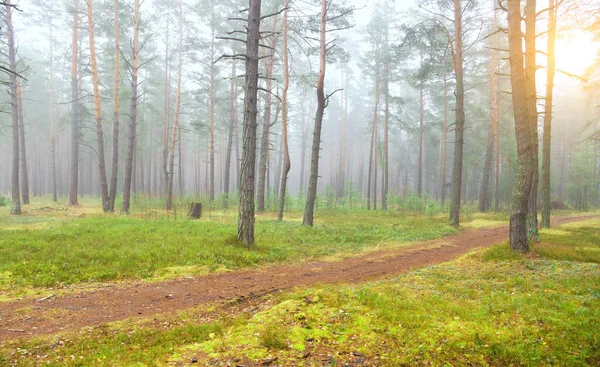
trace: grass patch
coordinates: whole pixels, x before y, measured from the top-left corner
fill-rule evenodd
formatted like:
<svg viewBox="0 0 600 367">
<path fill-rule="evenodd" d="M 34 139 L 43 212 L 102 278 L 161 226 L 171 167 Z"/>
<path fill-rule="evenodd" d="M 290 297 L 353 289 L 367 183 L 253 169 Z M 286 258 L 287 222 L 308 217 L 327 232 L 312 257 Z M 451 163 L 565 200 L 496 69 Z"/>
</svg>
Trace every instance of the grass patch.
<svg viewBox="0 0 600 367">
<path fill-rule="evenodd" d="M 457 232 L 442 218 L 429 218 L 401 215 L 395 212 L 319 212 L 319 222 L 312 228 L 303 227 L 298 220 L 299 215 L 281 223 L 266 215 L 258 219 L 255 232 L 258 246 L 254 249 L 247 249 L 237 244 L 235 237 L 237 223 L 235 219 L 191 221 L 165 218 L 152 220 L 132 217 L 96 214 L 90 214 L 67 219 L 42 216 L 0 217 L 5 222 L 11 221 L 10 225 L 0 227 L 0 291 L 15 293 L 31 287 L 54 287 L 87 282 L 101 282 L 136 278 L 150 279 L 199 274 L 221 270 L 236 269 L 261 265 L 354 254 L 371 249 L 442 237 Z M 41 225 L 30 227 L 21 222 L 31 220 Z"/>
<path fill-rule="evenodd" d="M 214 321 L 206 321 L 197 315 L 189 315 L 132 325 L 124 322 L 64 336 L 60 339 L 8 343 L 0 348 L 0 365 L 13 363 L 24 366 L 46 363 L 50 365 L 186 365 L 197 355 L 198 365 L 259 364 L 277 358 L 276 364 L 313 366 L 354 364 L 363 362 L 383 366 L 430 365 L 481 366 L 600 366 L 600 269 L 591 256 L 585 261 L 576 261 L 566 252 L 553 252 L 564 257 L 556 260 L 533 258 L 510 254 L 505 247 L 498 246 L 449 263 L 422 268 L 391 279 L 357 285 L 325 286 L 302 290 L 276 297 L 270 296 L 251 312 L 240 315 L 222 315 Z M 571 239 L 563 244 L 553 240 L 560 247 L 599 247 L 594 234 L 600 225 L 598 220 L 566 225 L 552 232 L 543 231 L 542 237 L 546 242 L 549 234 Z"/>
</svg>

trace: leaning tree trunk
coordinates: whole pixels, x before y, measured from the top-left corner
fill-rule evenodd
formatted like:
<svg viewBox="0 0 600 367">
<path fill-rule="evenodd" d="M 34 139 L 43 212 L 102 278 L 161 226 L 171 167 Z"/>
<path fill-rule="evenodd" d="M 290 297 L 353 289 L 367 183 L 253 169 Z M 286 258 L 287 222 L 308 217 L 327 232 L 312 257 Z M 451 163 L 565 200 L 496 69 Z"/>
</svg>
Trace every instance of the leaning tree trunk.
<svg viewBox="0 0 600 367">
<path fill-rule="evenodd" d="M 93 89 L 96 125 L 97 144 L 98 154 L 98 161 L 100 185 L 101 196 L 102 204 L 104 212 L 110 212 L 110 202 L 109 197 L 105 163 L 104 136 L 102 123 L 101 104 L 99 86 L 98 70 L 95 51 L 95 46 L 93 22 L 93 0 L 87 0 L 87 5 L 88 29 L 90 53 Z"/>
<path fill-rule="evenodd" d="M 454 0 L 454 29 L 455 33 L 454 56 L 454 66 L 456 83 L 455 132 L 455 141 L 452 184 L 451 203 L 449 221 L 452 226 L 459 226 L 460 220 L 461 195 L 462 181 L 464 136 L 465 113 L 464 110 L 464 87 L 463 64 L 462 18 L 462 11 L 461 0 Z"/>
<path fill-rule="evenodd" d="M 79 117 L 78 110 L 78 63 L 78 40 L 79 0 L 75 0 L 75 8 L 73 17 L 72 40 L 71 80 L 71 97 L 72 101 L 71 106 L 71 173 L 70 171 L 71 178 L 70 182 L 69 203 L 71 205 L 78 205 L 79 148 L 79 125 L 78 121 Z"/>
<path fill-rule="evenodd" d="M 13 8 L 7 5 L 6 10 L 6 19 L 8 39 L 9 57 L 9 67 L 12 72 L 10 76 L 11 102 L 12 128 L 12 168 L 11 191 L 11 199 L 12 201 L 11 214 L 16 215 L 21 215 L 21 207 L 19 181 L 19 156 L 20 152 L 19 145 L 19 127 L 18 110 L 17 87 L 16 62 L 16 51 L 14 37 L 14 30 L 12 22 L 12 16 Z M 10 0 L 6 3 L 10 4 Z"/>
<path fill-rule="evenodd" d="M 20 164 L 21 188 L 22 204 L 30 204 L 29 193 L 29 183 L 28 170 L 26 149 L 25 138 L 24 119 L 23 106 L 22 89 L 18 79 L 17 80 L 17 91 L 18 109 L 19 131 Z"/>
<path fill-rule="evenodd" d="M 131 97 L 130 114 L 128 143 L 126 163 L 124 175 L 123 202 L 121 211 L 124 213 L 129 213 L 131 196 L 133 168 L 135 148 L 135 141 L 137 122 L 137 109 L 138 87 L 139 52 L 140 48 L 139 35 L 140 13 L 139 15 L 140 0 L 135 0 L 134 5 L 134 18 L 133 57 L 131 64 Z"/>
<path fill-rule="evenodd" d="M 317 81 L 317 107 L 313 137 L 313 141 L 311 161 L 311 168 L 305 209 L 303 221 L 303 225 L 308 226 L 313 226 L 314 208 L 316 199 L 320 148 L 322 123 L 325 107 L 325 102 L 324 85 L 326 66 L 326 31 L 327 9 L 327 0 L 321 0 L 320 29 L 320 70 Z"/>
<path fill-rule="evenodd" d="M 530 198 L 533 169 L 533 162 L 532 157 L 536 152 L 532 129 L 537 119 L 535 108 L 535 97 L 532 101 L 531 96 L 535 96 L 535 90 L 530 92 L 531 83 L 527 78 L 534 78 L 534 75 L 528 75 L 524 66 L 524 56 L 522 46 L 521 13 L 520 0 L 507 0 L 508 18 L 509 61 L 511 66 L 511 72 L 510 76 L 512 88 L 513 109 L 515 120 L 515 131 L 517 146 L 517 167 L 516 178 L 511 201 L 510 228 L 510 243 L 513 251 L 528 252 L 529 248 L 527 232 L 527 224 L 528 202 Z M 535 8 L 535 0 L 528 0 L 528 6 Z M 526 37 L 530 37 L 532 32 L 528 32 Z"/>
<path fill-rule="evenodd" d="M 169 173 L 167 185 L 167 200 L 166 204 L 167 210 L 171 210 L 173 207 L 173 187 L 175 171 L 174 172 L 175 151 L 179 129 L 179 117 L 181 101 L 182 64 L 182 54 L 183 50 L 182 46 L 183 28 L 183 13 L 181 0 L 179 0 L 178 7 L 179 5 L 179 58 L 176 95 L 175 104 L 175 108 L 171 138 L 171 143 L 169 161 Z"/>
<path fill-rule="evenodd" d="M 240 177 L 240 197 L 237 239 L 245 245 L 254 246 L 254 224 L 255 220 L 254 191 L 256 157 L 257 103 L 258 79 L 258 62 L 259 58 L 258 51 L 260 36 L 260 17 L 261 0 L 249 0 L 245 61 L 246 65 L 245 86 L 243 136 L 243 146 Z"/>
<path fill-rule="evenodd" d="M 555 69 L 555 54 L 556 22 L 556 0 L 549 0 L 549 14 L 548 29 L 547 52 L 548 61 L 546 87 L 545 108 L 543 134 L 543 151 L 542 174 L 542 181 L 541 185 L 542 191 L 542 204 L 541 227 L 546 228 L 550 228 L 551 207 L 550 182 L 551 160 L 551 138 L 553 105 L 553 93 Z"/>
<path fill-rule="evenodd" d="M 119 0 L 114 0 L 113 10 L 114 8 L 114 78 L 113 101 L 113 129 L 112 152 L 112 166 L 109 197 L 109 208 L 111 212 L 114 210 L 117 188 L 119 157 L 119 110 L 120 100 L 119 96 L 120 80 L 120 62 L 119 39 L 120 34 L 119 17 Z"/>
<path fill-rule="evenodd" d="M 284 84 L 282 92 L 282 142 L 284 158 L 284 165 L 282 170 L 279 200 L 278 220 L 282 222 L 285 206 L 285 198 L 288 174 L 291 168 L 291 164 L 289 152 L 287 130 L 287 125 L 288 121 L 287 114 L 287 95 L 289 87 L 289 72 L 288 49 L 288 0 L 284 0 L 283 29 L 283 47 L 282 51 L 283 55 L 284 80 Z"/>
</svg>

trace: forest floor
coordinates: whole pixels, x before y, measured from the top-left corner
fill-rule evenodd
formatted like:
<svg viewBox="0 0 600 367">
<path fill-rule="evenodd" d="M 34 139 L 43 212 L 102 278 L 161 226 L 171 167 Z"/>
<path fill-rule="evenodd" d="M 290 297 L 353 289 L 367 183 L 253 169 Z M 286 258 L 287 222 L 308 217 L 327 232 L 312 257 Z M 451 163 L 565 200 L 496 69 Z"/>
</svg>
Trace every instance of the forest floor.
<svg viewBox="0 0 600 367">
<path fill-rule="evenodd" d="M 0 342 L 15 339 L 23 339 L 92 327 L 123 319 L 142 318 L 214 303 L 242 304 L 248 300 L 273 292 L 291 289 L 295 287 L 325 284 L 356 283 L 396 275 L 414 268 L 450 261 L 475 249 L 488 247 L 508 240 L 508 231 L 506 225 L 501 227 L 477 229 L 435 240 L 413 244 L 409 247 L 370 252 L 363 255 L 330 262 L 325 261 L 304 263 L 299 265 L 276 265 L 257 270 L 245 270 L 220 273 L 196 277 L 148 283 L 137 282 L 108 285 L 104 288 L 59 296 L 51 295 L 38 299 L 27 299 L 0 303 Z M 581 216 L 577 217 L 553 217 L 553 226 L 594 218 L 598 216 Z"/>
</svg>

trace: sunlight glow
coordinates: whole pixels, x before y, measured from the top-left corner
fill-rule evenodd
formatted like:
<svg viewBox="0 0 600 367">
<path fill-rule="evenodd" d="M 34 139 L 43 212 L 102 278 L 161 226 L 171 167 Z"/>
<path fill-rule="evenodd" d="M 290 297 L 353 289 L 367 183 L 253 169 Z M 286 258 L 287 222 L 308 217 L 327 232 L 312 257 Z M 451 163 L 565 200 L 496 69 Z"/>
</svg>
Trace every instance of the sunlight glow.
<svg viewBox="0 0 600 367">
<path fill-rule="evenodd" d="M 557 38 L 556 43 L 556 68 L 577 75 L 582 75 L 597 57 L 600 49 L 600 43 L 594 41 L 591 35 L 581 31 L 577 31 L 564 38 Z"/>
</svg>

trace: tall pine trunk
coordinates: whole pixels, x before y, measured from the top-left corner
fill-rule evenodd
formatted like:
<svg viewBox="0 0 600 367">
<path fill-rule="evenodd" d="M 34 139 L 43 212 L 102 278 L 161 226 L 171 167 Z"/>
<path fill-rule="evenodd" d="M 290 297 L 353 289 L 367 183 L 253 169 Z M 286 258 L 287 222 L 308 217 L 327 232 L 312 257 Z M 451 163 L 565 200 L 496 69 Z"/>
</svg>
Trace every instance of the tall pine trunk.
<svg viewBox="0 0 600 367">
<path fill-rule="evenodd" d="M 235 104 L 236 96 L 235 79 L 236 81 L 236 59 L 232 60 L 232 65 L 230 85 L 230 122 L 228 130 L 228 134 L 224 178 L 224 194 L 223 203 L 225 208 L 228 208 L 229 204 L 230 183 L 232 151 L 234 135 L 234 130 L 237 123 L 237 109 Z"/>
<path fill-rule="evenodd" d="M 78 42 L 79 0 L 75 0 L 75 7 L 73 16 L 72 39 L 71 81 L 71 158 L 69 202 L 70 205 L 78 205 L 79 164 L 79 115 L 78 110 L 79 106 L 78 99 L 79 95 L 78 90 Z"/>
<path fill-rule="evenodd" d="M 553 103 L 553 94 L 555 70 L 555 54 L 556 22 L 556 0 L 549 0 L 549 12 L 548 29 L 547 52 L 548 62 L 546 84 L 545 109 L 543 132 L 543 147 L 542 178 L 541 188 L 542 190 L 542 204 L 541 227 L 546 228 L 550 228 L 551 207 L 550 179 L 551 165 L 551 137 L 552 125 Z"/>
<path fill-rule="evenodd" d="M 139 11 L 140 5 L 140 0 L 134 0 L 134 19 L 133 56 L 131 64 L 131 94 L 130 115 L 127 154 L 124 176 L 123 203 L 121 211 L 125 213 L 129 213 L 131 196 L 133 168 L 134 164 L 135 145 L 137 125 L 137 110 L 138 88 L 139 51 L 140 50 L 139 33 L 140 15 Z"/>
<path fill-rule="evenodd" d="M 20 83 L 17 78 L 17 91 L 18 109 L 19 131 L 20 164 L 21 188 L 22 204 L 30 204 L 29 194 L 30 194 L 26 147 L 25 138 L 25 133 L 24 118 L 23 107 L 22 88 Z"/>
<path fill-rule="evenodd" d="M 50 137 L 51 168 L 51 175 L 52 197 L 53 202 L 57 202 L 57 181 L 56 158 L 56 135 L 55 131 L 54 108 L 53 79 L 53 35 L 52 37 L 53 29 L 51 17 L 49 21 L 50 27 L 50 33 L 49 37 L 50 45 L 50 59 L 49 82 L 49 91 Z"/>
<path fill-rule="evenodd" d="M 110 212 L 114 211 L 118 181 L 119 151 L 119 110 L 120 100 L 119 96 L 120 82 L 120 59 L 119 42 L 120 36 L 119 13 L 119 0 L 114 0 L 113 8 L 114 16 L 114 78 L 113 101 L 113 124 L 112 157 L 112 162 L 109 197 L 110 205 Z"/>
<path fill-rule="evenodd" d="M 465 122 L 464 99 L 463 51 L 462 28 L 462 9 L 461 0 L 454 0 L 454 29 L 455 39 L 453 51 L 454 51 L 454 66 L 456 82 L 456 89 L 455 94 L 456 98 L 455 117 L 455 143 L 452 182 L 452 186 L 451 203 L 449 221 L 452 226 L 459 226 L 460 220 L 461 193 L 462 185 L 463 156 L 464 140 L 464 126 Z"/>
<path fill-rule="evenodd" d="M 313 135 L 313 142 L 311 160 L 311 167 L 306 204 L 303 221 L 303 225 L 312 227 L 314 218 L 314 209 L 317 191 L 318 173 L 322 125 L 325 106 L 324 84 L 326 67 L 326 31 L 327 9 L 327 0 L 321 0 L 320 27 L 320 71 L 317 80 L 317 108 L 315 118 L 315 123 Z"/>
<path fill-rule="evenodd" d="M 291 168 L 291 164 L 289 152 L 287 128 L 288 121 L 287 108 L 287 97 L 289 86 L 289 71 L 288 48 L 288 14 L 289 0 L 284 0 L 283 29 L 283 46 L 282 50 L 283 56 L 283 62 L 284 84 L 282 92 L 282 136 L 283 158 L 283 167 L 282 171 L 279 198 L 278 221 L 283 220 L 285 205 L 285 199 L 286 195 L 288 174 Z"/>
<path fill-rule="evenodd" d="M 245 61 L 245 84 L 244 88 L 245 96 L 244 101 L 243 146 L 240 173 L 240 197 L 237 239 L 246 246 L 253 246 L 255 241 L 254 234 L 255 211 L 254 202 L 254 180 L 256 169 L 257 98 L 258 84 L 258 64 L 259 58 L 258 51 L 260 36 L 261 0 L 249 0 L 247 28 L 247 35 Z"/>
<path fill-rule="evenodd" d="M 110 205 L 107 180 L 105 162 L 104 139 L 101 110 L 101 99 L 99 88 L 98 70 L 95 49 L 93 14 L 93 0 L 87 0 L 87 7 L 88 29 L 89 43 L 92 75 L 94 102 L 94 106 L 96 125 L 97 144 L 98 154 L 98 161 L 100 188 L 102 204 L 104 212 L 110 212 Z"/>
<path fill-rule="evenodd" d="M 523 43 L 521 24 L 522 17 L 520 0 L 507 0 L 508 18 L 509 61 L 511 68 L 511 78 L 513 106 L 515 121 L 515 131 L 517 146 L 517 173 L 511 201 L 510 226 L 510 243 L 513 251 L 528 252 L 529 248 L 527 232 L 527 216 L 534 168 L 532 156 L 537 153 L 532 131 L 537 119 L 535 104 L 535 90 L 527 90 L 533 85 L 529 79 L 535 80 L 533 75 L 529 75 L 525 66 L 524 55 L 522 47 Z M 530 26 L 533 19 L 525 19 L 530 32 L 526 32 L 526 37 L 536 36 Z M 527 6 L 535 13 L 535 0 L 528 0 Z M 526 48 L 533 44 L 526 41 Z M 528 11 L 526 18 L 530 15 Z"/>
<path fill-rule="evenodd" d="M 17 86 L 16 63 L 16 51 L 12 18 L 13 8 L 10 6 L 6 6 L 6 19 L 8 40 L 9 56 L 9 66 L 12 72 L 10 75 L 11 112 L 12 122 L 12 167 L 11 190 L 11 199 L 12 201 L 11 214 L 16 215 L 21 215 L 21 206 L 19 180 L 19 157 L 20 153 L 19 142 L 19 126 L 18 109 Z M 6 4 L 10 4 L 9 0 Z"/>
<path fill-rule="evenodd" d="M 171 135 L 171 143 L 169 159 L 169 171 L 167 191 L 167 203 L 166 205 L 168 210 L 173 208 L 174 175 L 175 175 L 174 165 L 175 159 L 175 152 L 179 130 L 179 117 L 181 101 L 182 64 L 182 58 L 183 48 L 182 44 L 183 32 L 183 13 L 181 0 L 179 0 L 178 7 L 179 5 L 179 53 L 178 66 L 177 85 L 175 101 L 175 109 L 173 121 L 173 125 Z"/>
</svg>

